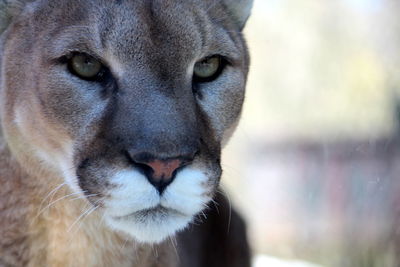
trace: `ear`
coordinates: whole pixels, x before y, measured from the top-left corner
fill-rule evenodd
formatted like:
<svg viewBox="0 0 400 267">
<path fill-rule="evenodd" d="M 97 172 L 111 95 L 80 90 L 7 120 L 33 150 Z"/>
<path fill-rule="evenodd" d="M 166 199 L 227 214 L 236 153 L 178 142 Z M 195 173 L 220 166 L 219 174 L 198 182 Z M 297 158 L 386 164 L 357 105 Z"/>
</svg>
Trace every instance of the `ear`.
<svg viewBox="0 0 400 267">
<path fill-rule="evenodd" d="M 224 3 L 229 11 L 236 21 L 240 27 L 242 30 L 244 26 L 251 12 L 251 11 L 253 4 L 253 0 L 223 0 Z"/>
<path fill-rule="evenodd" d="M 26 4 L 29 0 L 0 0 L 0 34 L 2 34 L 6 29 L 9 25 L 14 17 L 18 15 L 23 9 Z"/>
</svg>

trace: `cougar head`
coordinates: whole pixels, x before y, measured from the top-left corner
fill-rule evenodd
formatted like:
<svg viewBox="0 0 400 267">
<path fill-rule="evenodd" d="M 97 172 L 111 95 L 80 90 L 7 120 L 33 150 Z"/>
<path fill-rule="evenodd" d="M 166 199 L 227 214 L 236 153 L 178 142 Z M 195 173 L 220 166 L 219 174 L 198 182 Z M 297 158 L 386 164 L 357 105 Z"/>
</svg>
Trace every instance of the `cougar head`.
<svg viewBox="0 0 400 267">
<path fill-rule="evenodd" d="M 243 102 L 248 65 L 248 54 L 240 32 L 250 12 L 251 0 L 188 0 L 184 1 L 162 0 L 103 0 L 71 1 L 57 0 L 17 1 L 2 1 L 3 25 L 1 63 L 1 112 L 4 135 L 11 152 L 25 170 L 40 180 L 43 173 L 50 171 L 67 183 L 73 192 L 82 194 L 103 215 L 107 225 L 113 229 L 127 233 L 142 242 L 159 242 L 188 225 L 198 213 L 205 209 L 217 189 L 221 173 L 220 159 L 221 147 L 237 123 Z"/>
</svg>

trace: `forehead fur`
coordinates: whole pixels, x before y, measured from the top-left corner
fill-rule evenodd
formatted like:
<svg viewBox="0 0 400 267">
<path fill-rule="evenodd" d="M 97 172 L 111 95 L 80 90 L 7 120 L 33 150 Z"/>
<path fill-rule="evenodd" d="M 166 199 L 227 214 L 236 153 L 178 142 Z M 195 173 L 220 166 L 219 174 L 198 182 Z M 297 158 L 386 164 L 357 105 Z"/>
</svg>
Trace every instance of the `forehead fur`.
<svg viewBox="0 0 400 267">
<path fill-rule="evenodd" d="M 191 24 L 202 24 L 205 18 L 211 19 L 215 23 L 220 24 L 233 30 L 240 30 L 235 18 L 232 14 L 232 9 L 238 7 L 238 4 L 231 3 L 227 4 L 222 0 L 217 1 L 213 0 L 187 0 L 183 1 L 169 0 L 90 0 L 82 1 L 78 0 L 68 1 L 53 0 L 19 1 L 14 0 L 4 2 L 12 2 L 4 6 L 0 0 L 0 12 L 13 17 L 27 5 L 30 11 L 34 10 L 45 15 L 41 18 L 35 17 L 44 21 L 52 21 L 54 26 L 54 24 L 66 26 L 84 21 L 90 20 L 93 22 L 99 22 L 99 19 L 106 24 L 108 23 L 123 26 L 127 21 L 132 25 L 136 24 L 141 27 L 151 24 L 159 26 L 167 26 L 175 24 L 178 31 L 172 31 L 171 34 L 175 33 L 179 33 L 179 28 L 185 28 Z M 121 30 L 128 30 L 124 33 L 130 33 L 128 28 L 122 27 Z M 57 23 L 53 22 L 56 17 Z M 52 26 L 50 23 L 46 28 Z M 151 30 L 157 30 L 152 27 Z"/>
<path fill-rule="evenodd" d="M 170 0 L 147 0 L 135 1 L 131 0 L 109 1 L 76 1 L 42 0 L 29 5 L 23 20 L 30 24 L 36 25 L 34 32 L 41 32 L 39 39 L 41 47 L 48 48 L 46 52 L 51 53 L 49 57 L 56 57 L 74 50 L 82 51 L 86 49 L 101 56 L 108 55 L 124 64 L 135 64 L 134 68 L 139 71 L 142 66 L 152 66 L 156 67 L 161 64 L 167 69 L 173 69 L 177 72 L 184 71 L 189 63 L 204 56 L 208 56 L 210 52 L 234 58 L 238 56 L 243 48 L 237 40 L 241 38 L 240 29 L 229 14 L 229 10 L 219 1 L 206 1 L 190 0 L 177 2 Z"/>
<path fill-rule="evenodd" d="M 204 6 L 210 9 L 222 4 L 229 14 L 235 21 L 238 27 L 242 28 L 250 13 L 251 7 L 252 9 L 253 0 L 220 0 L 218 1 L 194 1 L 190 3 L 193 10 L 198 4 L 201 8 Z M 40 0 L 0 0 L 0 32 L 4 30 L 10 22 L 13 17 L 18 16 L 27 4 L 33 2 L 40 2 Z M 165 3 L 170 4 L 176 4 L 180 5 L 185 3 L 177 3 L 173 1 L 164 1 Z M 112 0 L 111 3 L 115 2 L 122 5 L 124 1 L 120 0 Z M 147 1 L 149 5 L 153 5 L 153 0 Z M 98 1 L 94 4 L 101 5 L 102 3 Z"/>
</svg>

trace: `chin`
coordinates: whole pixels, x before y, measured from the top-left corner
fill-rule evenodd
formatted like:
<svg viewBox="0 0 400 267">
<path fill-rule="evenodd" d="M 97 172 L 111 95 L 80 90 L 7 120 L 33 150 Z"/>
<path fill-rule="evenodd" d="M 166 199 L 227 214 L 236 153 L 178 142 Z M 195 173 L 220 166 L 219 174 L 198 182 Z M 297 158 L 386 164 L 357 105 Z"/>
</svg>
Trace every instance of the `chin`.
<svg viewBox="0 0 400 267">
<path fill-rule="evenodd" d="M 182 230 L 190 223 L 193 217 L 192 216 L 188 216 L 177 211 L 160 207 L 156 207 L 156 208 L 138 211 L 128 215 L 120 217 L 111 217 L 105 218 L 107 225 L 112 229 L 132 237 L 137 241 L 143 243 L 155 244 L 160 243 L 169 237 Z"/>
<path fill-rule="evenodd" d="M 203 171 L 191 168 L 185 168 L 177 174 L 174 181 L 160 194 L 148 181 L 145 176 L 135 171 L 130 170 L 117 172 L 110 180 L 113 185 L 107 193 L 108 197 L 103 203 L 103 212 L 104 220 L 111 229 L 129 236 L 142 243 L 159 243 L 171 236 L 187 227 L 196 216 L 199 213 L 205 209 L 212 198 L 211 190 L 213 188 L 208 186 L 209 177 Z"/>
</svg>

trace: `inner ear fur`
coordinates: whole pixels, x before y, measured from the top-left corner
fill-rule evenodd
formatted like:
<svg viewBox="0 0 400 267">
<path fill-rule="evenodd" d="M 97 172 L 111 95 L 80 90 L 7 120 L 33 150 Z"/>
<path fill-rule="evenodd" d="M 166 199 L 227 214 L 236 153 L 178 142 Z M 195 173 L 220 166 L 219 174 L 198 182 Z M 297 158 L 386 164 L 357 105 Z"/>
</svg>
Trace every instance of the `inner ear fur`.
<svg viewBox="0 0 400 267">
<path fill-rule="evenodd" d="M 253 0 L 223 0 L 224 3 L 231 14 L 241 29 L 244 27 L 247 20 L 250 15 L 253 4 Z"/>
</svg>

